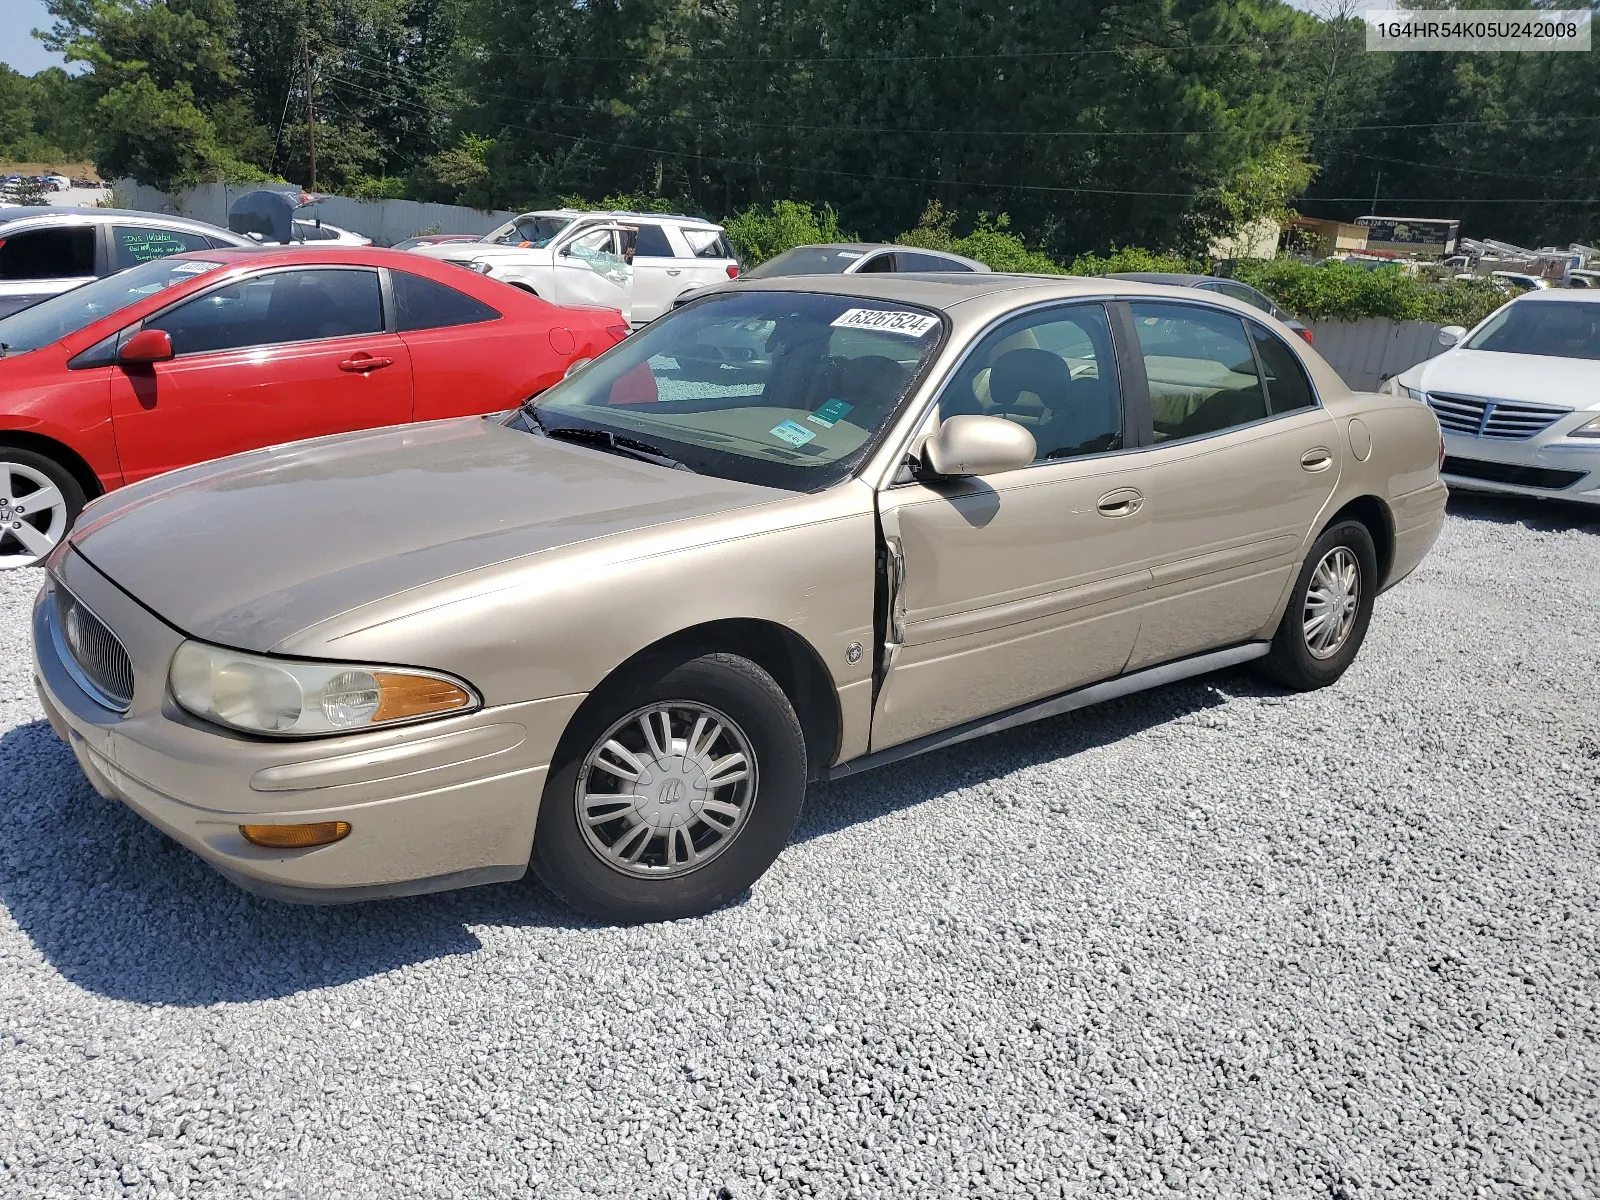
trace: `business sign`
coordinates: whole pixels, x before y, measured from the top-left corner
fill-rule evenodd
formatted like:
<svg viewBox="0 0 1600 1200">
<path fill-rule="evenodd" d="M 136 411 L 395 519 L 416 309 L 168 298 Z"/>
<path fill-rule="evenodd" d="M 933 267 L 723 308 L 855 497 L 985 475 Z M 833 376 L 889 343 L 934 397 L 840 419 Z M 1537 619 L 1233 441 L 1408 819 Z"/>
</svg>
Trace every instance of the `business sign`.
<svg viewBox="0 0 1600 1200">
<path fill-rule="evenodd" d="M 1390 251 L 1423 256 L 1446 257 L 1455 251 L 1460 221 L 1437 219 L 1417 219 L 1364 216 L 1357 218 L 1355 223 L 1368 229 L 1367 250 Z"/>
</svg>

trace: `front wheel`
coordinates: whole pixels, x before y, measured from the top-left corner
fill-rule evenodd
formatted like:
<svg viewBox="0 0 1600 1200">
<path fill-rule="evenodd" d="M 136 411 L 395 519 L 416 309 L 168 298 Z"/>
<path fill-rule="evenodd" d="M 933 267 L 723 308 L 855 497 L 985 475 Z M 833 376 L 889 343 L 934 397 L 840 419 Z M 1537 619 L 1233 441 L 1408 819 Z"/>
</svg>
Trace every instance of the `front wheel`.
<svg viewBox="0 0 1600 1200">
<path fill-rule="evenodd" d="M 1305 691 L 1328 686 L 1340 678 L 1360 650 L 1370 621 L 1377 585 L 1376 551 L 1369 530 L 1359 521 L 1342 521 L 1326 530 L 1312 546 L 1300 573 L 1268 655 L 1261 662 L 1263 672 L 1274 681 L 1289 689 Z"/>
<path fill-rule="evenodd" d="M 750 660 L 728 654 L 708 654 L 685 662 L 648 669 L 591 697 L 562 743 L 544 790 L 534 847 L 534 869 L 549 888 L 577 910 L 602 921 L 632 923 L 697 916 L 718 908 L 756 882 L 786 845 L 804 799 L 807 760 L 802 731 L 791 704 L 772 677 Z"/>
</svg>

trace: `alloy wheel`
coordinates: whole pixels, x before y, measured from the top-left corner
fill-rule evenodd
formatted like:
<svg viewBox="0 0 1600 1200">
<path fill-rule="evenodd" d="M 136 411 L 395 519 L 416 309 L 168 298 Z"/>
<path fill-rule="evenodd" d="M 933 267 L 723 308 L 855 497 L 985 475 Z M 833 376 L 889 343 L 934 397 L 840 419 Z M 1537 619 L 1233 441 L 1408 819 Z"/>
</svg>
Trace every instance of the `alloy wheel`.
<svg viewBox="0 0 1600 1200">
<path fill-rule="evenodd" d="M 67 500 L 53 481 L 42 472 L 23 463 L 0 461 L 0 568 L 31 566 L 41 562 L 66 534 L 68 523 Z"/>
<path fill-rule="evenodd" d="M 590 849 L 612 868 L 631 876 L 653 879 L 676 877 L 701 868 L 731 846 L 751 810 L 757 782 L 755 757 L 745 732 L 723 712 L 693 701 L 664 701 L 633 711 L 610 727 L 589 752 L 577 777 L 574 800 L 578 825 Z"/>
<path fill-rule="evenodd" d="M 1355 625 L 1360 601 L 1361 573 L 1355 553 L 1348 546 L 1338 545 L 1328 551 L 1313 570 L 1306 592 L 1303 614 L 1303 630 L 1307 648 L 1311 655 L 1320 660 L 1331 658 L 1341 650 L 1348 640 Z"/>
</svg>

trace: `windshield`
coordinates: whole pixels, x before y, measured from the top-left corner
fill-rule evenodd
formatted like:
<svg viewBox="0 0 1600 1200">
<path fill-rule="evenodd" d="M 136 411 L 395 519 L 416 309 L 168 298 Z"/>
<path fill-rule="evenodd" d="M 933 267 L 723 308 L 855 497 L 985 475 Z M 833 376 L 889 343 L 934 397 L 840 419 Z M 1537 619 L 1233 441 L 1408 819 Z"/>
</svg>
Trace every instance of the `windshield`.
<svg viewBox="0 0 1600 1200">
<path fill-rule="evenodd" d="M 221 268 L 222 262 L 182 258 L 167 258 L 139 265 L 42 301 L 0 320 L 0 343 L 8 355 L 38 349 L 78 331 L 108 315 L 168 287 Z"/>
<path fill-rule="evenodd" d="M 867 250 L 810 246 L 792 249 L 774 257 L 744 273 L 747 278 L 845 273 L 857 261 L 866 256 Z"/>
<path fill-rule="evenodd" d="M 598 429 L 642 442 L 701 473 L 797 491 L 816 491 L 847 477 L 877 444 L 916 378 L 944 339 L 943 322 L 934 312 L 900 303 L 808 293 L 753 291 L 708 297 L 660 318 L 542 396 L 536 403 L 538 423 L 547 431 L 565 428 Z M 510 419 L 527 427 L 527 417 L 520 413 Z"/>
<path fill-rule="evenodd" d="M 517 218 L 504 227 L 491 233 L 484 240 L 495 244 L 539 248 L 544 248 L 563 230 L 573 222 L 573 217 L 531 216 Z"/>
<path fill-rule="evenodd" d="M 1600 304 L 1581 301 L 1550 301 L 1516 301 L 1497 312 L 1467 344 L 1466 349 L 1518 354 L 1594 360 L 1600 360 Z"/>
</svg>

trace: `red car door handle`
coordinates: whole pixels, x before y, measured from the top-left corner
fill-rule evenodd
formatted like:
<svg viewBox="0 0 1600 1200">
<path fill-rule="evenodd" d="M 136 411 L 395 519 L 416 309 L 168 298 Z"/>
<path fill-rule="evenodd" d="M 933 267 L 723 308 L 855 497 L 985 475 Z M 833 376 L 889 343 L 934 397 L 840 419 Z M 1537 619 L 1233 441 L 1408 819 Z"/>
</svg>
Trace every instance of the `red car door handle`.
<svg viewBox="0 0 1600 1200">
<path fill-rule="evenodd" d="M 339 362 L 340 369 L 349 372 L 364 373 L 380 369 L 392 365 L 393 359 L 385 357 L 376 357 L 362 353 Z"/>
</svg>

